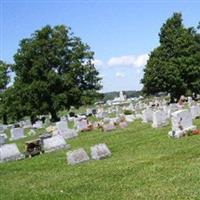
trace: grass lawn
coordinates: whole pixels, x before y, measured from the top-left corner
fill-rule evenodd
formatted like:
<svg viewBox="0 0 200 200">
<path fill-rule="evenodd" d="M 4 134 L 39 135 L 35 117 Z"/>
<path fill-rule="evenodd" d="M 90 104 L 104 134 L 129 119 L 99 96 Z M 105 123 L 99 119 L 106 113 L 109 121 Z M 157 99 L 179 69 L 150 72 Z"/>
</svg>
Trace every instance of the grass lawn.
<svg viewBox="0 0 200 200">
<path fill-rule="evenodd" d="M 170 129 L 170 126 L 164 128 L 154 129 L 148 124 L 144 124 L 139 121 L 135 121 L 127 128 L 123 130 L 117 130 L 110 133 L 104 133 L 97 131 L 82 133 L 76 138 L 68 141 L 71 145 L 71 150 L 83 147 L 89 154 L 90 150 L 90 146 L 100 143 L 106 143 L 112 152 L 112 157 L 99 161 L 93 161 L 74 166 L 68 166 L 66 162 L 66 150 L 62 150 L 55 152 L 34 157 L 35 158 L 0 164 L 0 200 L 22 200 L 26 199 L 35 200 L 66 200 L 70 199 L 77 200 L 107 200 L 111 199 L 116 200 L 151 199 L 170 199 L 168 200 L 200 199 L 200 136 L 192 136 L 179 139 L 172 139 L 168 138 L 167 134 Z M 31 137 L 27 138 L 17 142 L 19 148 L 23 150 L 23 144 L 25 140 L 30 140 Z M 200 119 L 194 122 L 200 129 Z"/>
</svg>

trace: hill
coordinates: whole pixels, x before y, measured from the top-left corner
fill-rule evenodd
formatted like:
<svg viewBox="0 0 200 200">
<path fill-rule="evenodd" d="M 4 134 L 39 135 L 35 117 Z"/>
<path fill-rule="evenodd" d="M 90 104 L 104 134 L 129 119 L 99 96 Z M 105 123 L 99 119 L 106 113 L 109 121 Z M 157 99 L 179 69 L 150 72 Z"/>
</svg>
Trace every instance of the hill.
<svg viewBox="0 0 200 200">
<path fill-rule="evenodd" d="M 81 200 L 85 199 L 90 200 L 106 200 L 111 199 L 115 200 L 150 199 L 182 199 L 200 199 L 199 177 L 200 156 L 199 142 L 200 136 L 195 136 L 185 137 L 178 140 L 174 139 L 168 138 L 167 134 L 170 129 L 170 125 L 164 128 L 154 129 L 149 125 L 136 120 L 125 129 L 121 129 L 108 133 L 103 133 L 98 130 L 86 133 L 81 133 L 77 138 L 67 141 L 71 144 L 72 150 L 82 147 L 89 153 L 90 151 L 90 146 L 100 143 L 106 143 L 112 152 L 112 157 L 98 161 L 92 161 L 74 166 L 67 165 L 66 160 L 66 150 L 61 150 L 53 153 L 45 154 L 29 159 L 19 161 L 0 164 L 0 199 L 5 200 L 17 199 L 24 200 L 28 199 L 35 200 L 64 200 L 68 199 L 75 200 Z M 24 141 L 32 139 L 30 137 L 16 142 L 18 146 L 22 151 Z M 195 123 L 200 129 L 200 119 L 196 119 Z"/>
<path fill-rule="evenodd" d="M 119 91 L 112 91 L 114 92 L 110 92 L 104 93 L 104 99 L 102 100 L 106 101 L 108 100 L 112 100 L 116 97 L 119 97 Z M 141 91 L 123 91 L 123 94 L 126 95 L 127 98 L 139 97 L 141 95 Z"/>
</svg>

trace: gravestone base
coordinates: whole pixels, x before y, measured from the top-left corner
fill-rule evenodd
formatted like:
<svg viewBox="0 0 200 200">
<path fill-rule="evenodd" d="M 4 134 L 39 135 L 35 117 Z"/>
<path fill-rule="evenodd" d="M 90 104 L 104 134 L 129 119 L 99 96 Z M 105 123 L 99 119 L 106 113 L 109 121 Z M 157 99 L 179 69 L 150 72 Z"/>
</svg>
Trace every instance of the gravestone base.
<svg viewBox="0 0 200 200">
<path fill-rule="evenodd" d="M 190 131 L 194 130 L 198 127 L 194 126 L 190 126 L 192 127 L 188 127 L 182 130 L 172 131 L 171 131 L 167 134 L 171 137 L 178 138 L 180 138 L 186 135 L 187 132 Z"/>
</svg>

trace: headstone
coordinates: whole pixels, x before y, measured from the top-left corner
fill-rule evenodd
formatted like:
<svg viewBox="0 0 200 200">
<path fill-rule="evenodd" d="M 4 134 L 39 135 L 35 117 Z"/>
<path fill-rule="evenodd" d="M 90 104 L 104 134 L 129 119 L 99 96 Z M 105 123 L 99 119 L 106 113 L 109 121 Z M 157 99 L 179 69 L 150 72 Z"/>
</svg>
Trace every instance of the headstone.
<svg viewBox="0 0 200 200">
<path fill-rule="evenodd" d="M 57 133 L 66 139 L 68 139 L 73 138 L 78 136 L 78 134 L 76 130 L 74 129 L 69 129 L 68 126 L 67 121 L 61 121 L 56 123 L 57 131 L 58 131 Z"/>
<path fill-rule="evenodd" d="M 33 124 L 33 128 L 39 129 L 43 128 L 43 124 L 42 121 L 37 121 Z"/>
<path fill-rule="evenodd" d="M 191 106 L 193 102 L 192 96 L 191 98 L 189 95 L 188 99 L 188 103 L 190 107 Z"/>
<path fill-rule="evenodd" d="M 135 116 L 133 115 L 125 115 L 125 120 L 129 123 L 133 122 L 135 118 Z"/>
<path fill-rule="evenodd" d="M 167 114 L 163 111 L 159 110 L 154 112 L 153 113 L 153 122 L 152 127 L 155 128 L 162 127 L 167 125 Z"/>
<path fill-rule="evenodd" d="M 23 128 L 32 128 L 32 125 L 30 120 L 26 120 L 23 124 Z"/>
<path fill-rule="evenodd" d="M 194 119 L 200 116 L 200 106 L 198 105 L 193 105 L 195 106 L 191 106 L 190 110 L 192 115 L 192 119 Z"/>
<path fill-rule="evenodd" d="M 11 138 L 10 139 L 11 141 L 20 139 L 25 137 L 24 133 L 24 129 L 22 128 L 12 128 L 11 131 Z"/>
<path fill-rule="evenodd" d="M 103 111 L 104 112 L 100 112 L 96 114 L 96 117 L 100 119 L 106 118 L 108 114 L 107 112 Z"/>
<path fill-rule="evenodd" d="M 0 125 L 0 134 L 3 133 L 4 133 L 4 129 L 3 125 Z"/>
<path fill-rule="evenodd" d="M 61 136 L 60 135 L 56 135 L 46 139 L 43 139 L 43 150 L 46 152 L 50 152 L 63 148 L 69 148 L 70 146 L 70 145 L 66 143 L 65 139 Z"/>
<path fill-rule="evenodd" d="M 125 121 L 123 121 L 119 123 L 119 127 L 122 128 L 126 128 L 128 125 L 129 124 Z"/>
<path fill-rule="evenodd" d="M 18 149 L 16 144 L 7 144 L 0 146 L 0 163 L 8 161 L 15 160 L 23 159 L 24 157 L 24 155 L 20 153 L 19 149 Z"/>
<path fill-rule="evenodd" d="M 78 119 L 76 122 L 76 124 L 78 131 L 83 131 L 88 129 L 88 124 L 87 119 Z"/>
<path fill-rule="evenodd" d="M 119 117 L 114 117 L 116 118 L 106 118 L 102 121 L 105 123 L 107 123 L 118 124 L 119 122 Z"/>
<path fill-rule="evenodd" d="M 106 145 L 107 144 L 102 143 L 104 144 L 99 144 L 92 147 L 91 148 L 91 155 L 92 159 L 98 160 L 111 156 L 111 153 L 109 149 Z"/>
<path fill-rule="evenodd" d="M 196 125 L 195 127 L 192 123 L 192 115 L 190 111 L 188 110 L 180 110 L 173 113 L 172 114 L 172 120 L 171 118 L 172 124 L 172 131 L 168 132 L 169 136 L 177 138 L 184 136 L 187 131 L 196 129 Z"/>
<path fill-rule="evenodd" d="M 115 125 L 111 123 L 107 124 L 102 125 L 103 130 L 104 132 L 108 132 L 112 131 L 116 129 Z"/>
<path fill-rule="evenodd" d="M 67 158 L 68 164 L 73 165 L 85 162 L 89 160 L 89 157 L 86 152 L 83 148 L 82 148 L 72 151 L 67 152 Z"/>
<path fill-rule="evenodd" d="M 0 146 L 4 145 L 6 143 L 7 135 L 5 134 L 0 134 Z"/>
<path fill-rule="evenodd" d="M 153 121 L 153 110 L 149 108 L 148 108 L 144 110 L 142 114 L 142 116 L 143 122 L 148 123 Z"/>
</svg>

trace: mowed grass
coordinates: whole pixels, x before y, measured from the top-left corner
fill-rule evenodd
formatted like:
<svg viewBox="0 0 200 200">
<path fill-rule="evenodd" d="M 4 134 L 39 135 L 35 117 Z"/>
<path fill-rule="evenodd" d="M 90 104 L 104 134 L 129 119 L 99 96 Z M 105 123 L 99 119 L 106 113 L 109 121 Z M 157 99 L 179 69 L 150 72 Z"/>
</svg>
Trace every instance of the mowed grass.
<svg viewBox="0 0 200 200">
<path fill-rule="evenodd" d="M 100 143 L 106 143 L 112 152 L 112 157 L 103 160 L 97 161 L 92 160 L 88 162 L 74 166 L 69 166 L 66 161 L 66 150 L 62 150 L 55 152 L 38 156 L 30 159 L 0 164 L 0 199 L 5 200 L 22 200 L 26 199 L 35 200 L 63 200 L 68 199 L 79 200 L 107 200 L 111 199 L 116 200 L 151 199 L 177 199 L 183 200 L 186 199 L 200 199 L 200 136 L 195 136 L 185 137 L 178 140 L 174 139 L 168 138 L 167 134 L 170 129 L 170 126 L 164 128 L 154 129 L 148 124 L 144 124 L 139 121 L 136 121 L 130 124 L 128 128 L 114 131 L 111 133 L 103 133 L 97 130 L 92 132 L 82 133 L 76 138 L 68 141 L 71 145 L 71 150 L 82 147 L 90 154 L 90 146 Z M 200 118 L 193 122 L 200 128 Z M 17 144 L 22 149 L 23 142 L 18 140 Z"/>
</svg>

